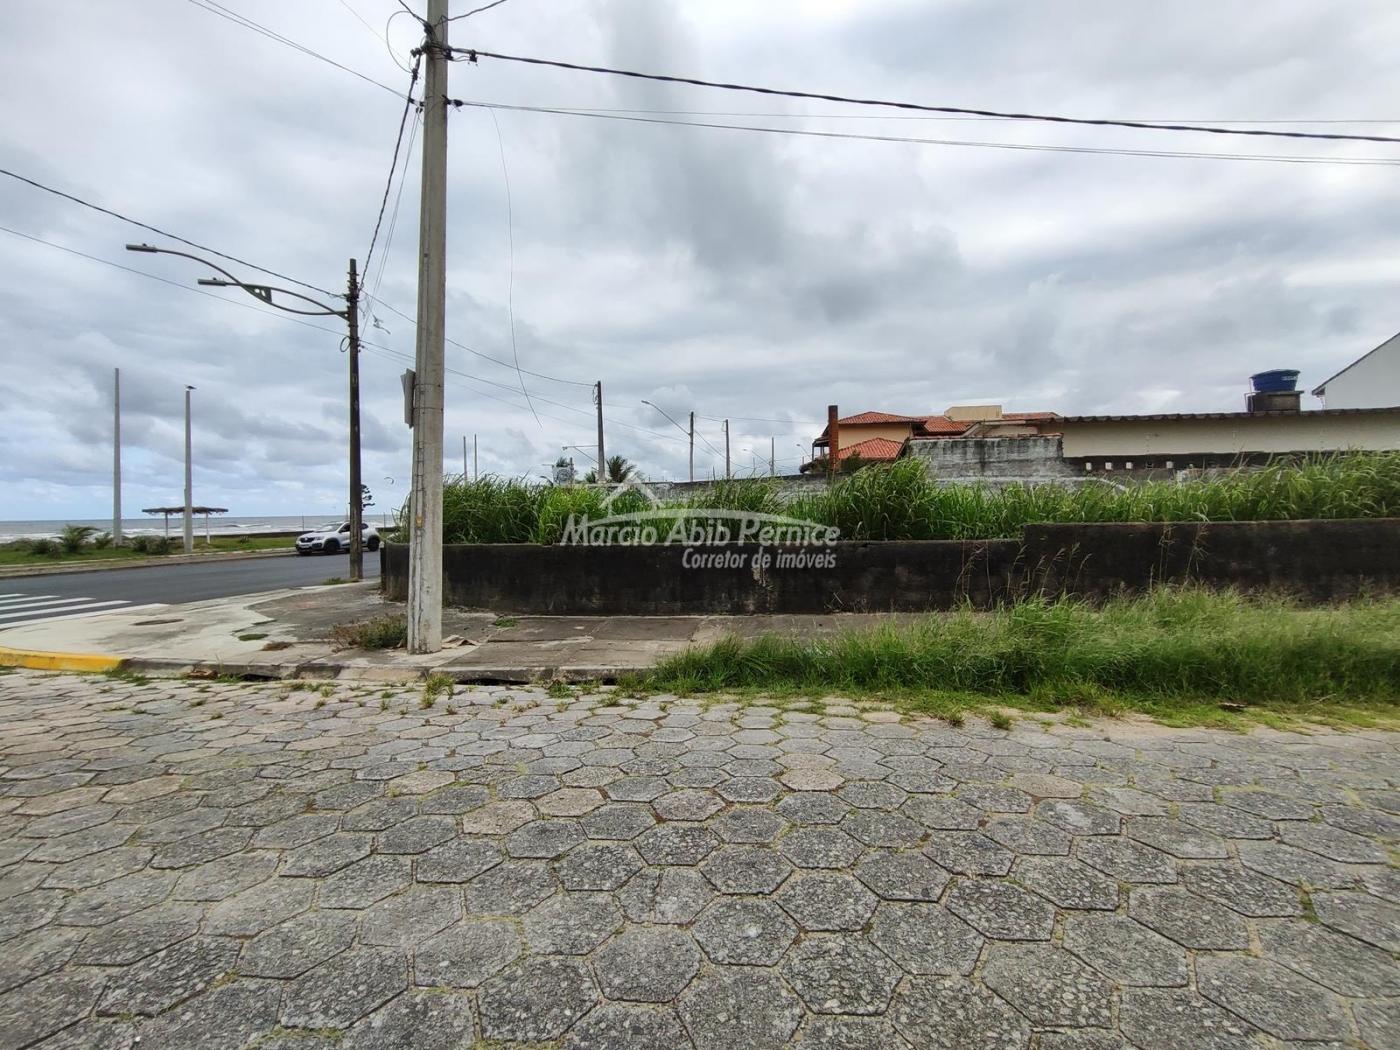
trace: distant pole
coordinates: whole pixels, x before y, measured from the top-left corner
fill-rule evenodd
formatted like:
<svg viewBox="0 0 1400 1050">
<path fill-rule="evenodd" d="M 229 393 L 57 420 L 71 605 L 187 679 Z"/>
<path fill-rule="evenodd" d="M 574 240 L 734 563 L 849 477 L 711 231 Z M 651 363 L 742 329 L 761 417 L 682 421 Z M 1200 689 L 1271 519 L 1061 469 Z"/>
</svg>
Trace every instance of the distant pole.
<svg viewBox="0 0 1400 1050">
<path fill-rule="evenodd" d="M 361 459 L 359 357 L 360 347 L 358 317 L 359 286 L 356 260 L 352 258 L 349 262 L 346 317 L 348 326 L 349 386 L 349 506 L 350 526 L 349 549 L 349 578 L 352 583 L 363 579 L 363 493 Z"/>
<path fill-rule="evenodd" d="M 770 436 L 770 477 L 775 476 L 775 437 Z"/>
<path fill-rule="evenodd" d="M 595 395 L 597 411 L 597 474 L 599 483 L 606 483 L 606 478 L 604 441 L 603 406 L 603 397 L 601 379 L 595 383 Z"/>
<path fill-rule="evenodd" d="M 407 644 L 408 651 L 419 655 L 441 650 L 443 586 L 442 576 L 443 440 L 446 272 L 448 37 L 448 0 L 428 0 L 423 50 L 427 61 L 423 103 L 422 170 L 420 201 L 418 313 L 413 424 Z"/>
<path fill-rule="evenodd" d="M 730 450 L 730 443 L 729 422 L 726 418 L 723 423 L 725 442 L 725 475 L 726 479 L 732 478 Z"/>
<path fill-rule="evenodd" d="M 695 417 L 695 414 L 692 410 L 689 415 L 689 480 L 693 483 L 695 479 L 694 470 Z"/>
<path fill-rule="evenodd" d="M 477 435 L 473 434 L 472 444 L 473 466 L 473 481 L 479 480 L 479 463 L 478 456 Z"/>
<path fill-rule="evenodd" d="M 185 475 L 183 529 L 183 548 L 185 553 L 193 553 L 192 482 L 191 400 L 191 393 L 195 388 L 186 384 L 185 391 Z"/>
<path fill-rule="evenodd" d="M 467 439 L 464 434 L 462 439 L 463 457 L 463 481 L 469 480 L 470 475 L 468 467 L 467 450 Z"/>
<path fill-rule="evenodd" d="M 121 475 L 121 423 L 120 400 L 120 368 L 114 368 L 114 448 L 113 471 L 113 518 L 112 537 L 114 546 L 120 546 L 122 542 Z"/>
</svg>

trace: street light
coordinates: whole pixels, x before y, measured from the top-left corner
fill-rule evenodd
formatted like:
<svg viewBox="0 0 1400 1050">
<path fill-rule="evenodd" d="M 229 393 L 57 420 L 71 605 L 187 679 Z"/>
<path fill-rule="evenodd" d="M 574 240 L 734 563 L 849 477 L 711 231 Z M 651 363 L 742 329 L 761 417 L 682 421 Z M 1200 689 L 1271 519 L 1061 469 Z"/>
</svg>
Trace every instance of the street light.
<svg viewBox="0 0 1400 1050">
<path fill-rule="evenodd" d="M 694 441 L 695 437 L 694 422 L 694 411 L 689 413 L 689 430 L 682 426 L 663 409 L 649 400 L 642 399 L 641 403 L 653 408 L 684 434 L 688 434 L 689 444 L 689 481 L 694 483 Z"/>
<path fill-rule="evenodd" d="M 355 259 L 350 259 L 348 291 L 344 310 L 330 307 L 301 293 L 278 287 L 239 281 L 228 271 L 204 258 L 181 251 L 144 244 L 126 244 L 126 251 L 170 255 L 189 259 L 222 274 L 223 278 L 199 278 L 197 283 L 203 286 L 240 288 L 266 305 L 300 316 L 334 316 L 346 320 L 348 328 L 349 378 L 349 500 L 350 519 L 349 576 L 353 582 L 363 578 L 363 492 L 361 478 L 359 391 L 359 358 L 360 344 L 358 326 L 359 283 Z M 311 305 L 311 309 L 274 301 L 274 294 L 291 297 Z M 187 551 L 191 542 L 191 525 L 187 516 L 186 529 Z M 187 505 L 189 501 L 189 467 L 187 462 Z M 187 418 L 187 450 L 189 443 Z"/>
</svg>

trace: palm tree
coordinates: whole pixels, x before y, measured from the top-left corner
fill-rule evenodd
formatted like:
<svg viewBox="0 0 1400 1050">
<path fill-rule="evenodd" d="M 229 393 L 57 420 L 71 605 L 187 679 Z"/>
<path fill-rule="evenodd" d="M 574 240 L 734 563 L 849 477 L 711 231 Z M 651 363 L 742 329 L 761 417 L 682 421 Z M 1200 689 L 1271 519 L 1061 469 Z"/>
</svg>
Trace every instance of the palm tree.
<svg viewBox="0 0 1400 1050">
<path fill-rule="evenodd" d="M 636 465 L 629 462 L 625 457 L 619 455 L 607 457 L 606 462 L 607 482 L 614 484 L 620 484 L 626 481 L 636 473 Z"/>
</svg>

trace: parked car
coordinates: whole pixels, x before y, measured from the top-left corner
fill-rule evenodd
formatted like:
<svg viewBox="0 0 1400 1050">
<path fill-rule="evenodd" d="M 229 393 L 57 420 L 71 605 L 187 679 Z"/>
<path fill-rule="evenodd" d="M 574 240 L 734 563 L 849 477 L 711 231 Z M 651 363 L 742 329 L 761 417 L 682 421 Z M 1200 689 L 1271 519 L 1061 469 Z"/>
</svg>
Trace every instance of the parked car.
<svg viewBox="0 0 1400 1050">
<path fill-rule="evenodd" d="M 295 545 L 298 555 L 307 555 L 315 553 L 333 554 L 348 551 L 350 546 L 350 522 L 328 523 L 316 530 L 302 534 L 297 539 Z M 377 530 L 367 523 L 361 522 L 362 544 L 365 550 L 374 551 L 378 549 L 381 541 Z"/>
</svg>

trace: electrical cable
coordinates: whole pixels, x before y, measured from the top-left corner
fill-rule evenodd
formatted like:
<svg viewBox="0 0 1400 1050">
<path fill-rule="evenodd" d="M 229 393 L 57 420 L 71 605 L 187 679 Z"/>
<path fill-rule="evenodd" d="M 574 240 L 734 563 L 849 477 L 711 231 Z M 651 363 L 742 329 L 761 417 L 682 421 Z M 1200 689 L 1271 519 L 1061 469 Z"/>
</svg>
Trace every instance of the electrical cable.
<svg viewBox="0 0 1400 1050">
<path fill-rule="evenodd" d="M 986 148 L 1020 151 L 1163 158 L 1195 159 L 1351 166 L 1400 166 L 1400 158 L 1364 157 L 1332 157 L 1262 154 L 1240 154 L 1191 151 L 1075 146 L 930 138 L 816 130 L 628 116 L 612 113 L 448 99 L 448 103 L 456 108 L 469 107 L 540 113 L 647 124 L 744 131 L 776 135 L 926 145 Z"/>
<path fill-rule="evenodd" d="M 268 268 L 255 264 L 153 226 L 47 185 L 7 169 L 0 167 L 0 175 L 4 175 L 41 190 L 129 224 L 221 258 L 332 297 L 344 298 L 344 293 L 337 293 Z"/>
<path fill-rule="evenodd" d="M 479 49 L 448 48 L 450 58 L 475 62 L 483 58 L 637 79 L 775 96 L 934 113 L 1100 127 L 1119 127 L 1144 130 L 1203 133 L 1207 134 L 1369 142 L 1400 143 L 1400 137 L 1319 132 L 1287 131 L 1255 128 L 1221 127 L 1182 123 L 1161 123 L 1105 118 L 1082 118 L 1057 115 L 1004 111 L 967 107 L 942 106 L 839 95 L 828 93 L 769 88 L 751 85 L 588 65 L 487 51 Z"/>
<path fill-rule="evenodd" d="M 391 159 L 391 166 L 375 223 L 369 248 L 366 254 L 363 273 L 368 274 L 389 198 L 392 189 L 405 129 L 410 112 L 413 108 L 413 88 L 417 82 L 422 55 L 415 57 L 410 77 L 410 84 L 398 129 Z M 405 160 L 405 171 L 408 164 Z"/>
<path fill-rule="evenodd" d="M 500 127 L 494 111 L 489 111 L 496 133 L 505 189 L 507 209 L 508 255 L 508 296 L 507 300 L 509 328 L 514 365 L 521 390 L 533 414 L 534 409 L 520 369 L 513 302 L 513 293 L 515 273 L 515 256 L 513 210 L 513 202 L 510 179 Z"/>
<path fill-rule="evenodd" d="M 413 124 L 410 131 L 403 170 L 400 175 L 399 186 L 386 235 L 384 248 L 381 252 L 379 270 L 376 276 L 373 290 L 366 299 L 366 309 L 371 319 L 371 323 L 378 326 L 378 318 L 374 316 L 372 303 L 379 301 L 379 293 L 384 277 L 395 232 L 403 194 L 412 160 L 414 144 L 421 121 L 421 114 L 415 110 Z"/>
<path fill-rule="evenodd" d="M 400 93 L 392 87 L 293 40 L 212 0 L 187 0 L 194 5 L 203 10 L 293 49 L 309 57 L 319 60 L 399 97 Z"/>
<path fill-rule="evenodd" d="M 448 22 L 458 21 L 489 10 L 498 6 L 506 2 L 506 0 L 493 0 L 493 1 L 462 14 L 448 18 Z"/>
</svg>

